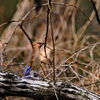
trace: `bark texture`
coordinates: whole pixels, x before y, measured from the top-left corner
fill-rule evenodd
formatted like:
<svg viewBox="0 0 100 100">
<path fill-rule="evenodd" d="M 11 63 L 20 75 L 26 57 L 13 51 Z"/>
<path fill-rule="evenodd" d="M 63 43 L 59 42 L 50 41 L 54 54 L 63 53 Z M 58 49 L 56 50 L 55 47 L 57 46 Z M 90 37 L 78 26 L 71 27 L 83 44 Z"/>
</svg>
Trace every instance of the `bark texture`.
<svg viewBox="0 0 100 100">
<path fill-rule="evenodd" d="M 100 95 L 95 94 L 86 89 L 84 89 L 73 84 L 65 82 L 59 81 L 58 80 L 55 84 L 55 86 L 51 80 L 43 79 L 39 77 L 35 77 L 35 78 L 31 76 L 24 77 L 20 77 L 14 73 L 9 71 L 10 72 L 0 72 L 0 97 L 13 96 L 20 96 L 25 97 L 34 98 L 34 100 L 49 100 L 54 99 L 52 100 L 57 100 L 56 96 L 57 96 L 59 100 L 88 100 L 98 100 L 100 99 Z"/>
</svg>

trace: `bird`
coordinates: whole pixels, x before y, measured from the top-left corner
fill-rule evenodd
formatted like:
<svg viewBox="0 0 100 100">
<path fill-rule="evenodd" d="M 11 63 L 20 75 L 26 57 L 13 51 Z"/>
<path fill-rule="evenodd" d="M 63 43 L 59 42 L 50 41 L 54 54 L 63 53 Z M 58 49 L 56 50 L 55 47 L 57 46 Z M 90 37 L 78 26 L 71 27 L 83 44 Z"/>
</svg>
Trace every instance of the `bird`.
<svg viewBox="0 0 100 100">
<path fill-rule="evenodd" d="M 38 42 L 34 44 L 33 47 L 33 54 L 31 59 L 30 66 L 27 68 L 25 72 L 25 76 L 27 76 L 29 74 L 30 70 L 33 70 L 34 72 L 34 76 L 37 76 L 36 73 L 39 68 L 41 63 L 40 54 L 40 48 L 45 44 L 43 43 Z"/>
</svg>

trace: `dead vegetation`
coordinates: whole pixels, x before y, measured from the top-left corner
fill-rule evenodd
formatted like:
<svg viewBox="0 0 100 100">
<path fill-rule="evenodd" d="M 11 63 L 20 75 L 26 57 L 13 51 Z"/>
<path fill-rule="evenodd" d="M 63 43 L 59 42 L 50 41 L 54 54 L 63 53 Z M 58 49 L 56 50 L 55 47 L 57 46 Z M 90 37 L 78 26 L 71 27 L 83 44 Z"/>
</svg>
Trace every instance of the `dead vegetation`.
<svg viewBox="0 0 100 100">
<path fill-rule="evenodd" d="M 39 75 L 45 78 L 59 80 L 64 80 L 70 82 L 79 86 L 82 86 L 98 93 L 100 93 L 99 79 L 100 75 L 100 43 L 99 38 L 100 40 L 100 33 L 99 35 L 100 29 L 98 23 L 95 17 L 95 12 L 92 6 L 92 4 L 90 0 L 85 1 L 81 0 L 52 0 L 52 2 L 48 2 L 48 3 L 43 2 L 41 5 L 43 7 L 39 8 L 37 8 L 41 6 L 32 5 L 34 4 L 33 0 L 24 0 L 19 2 L 17 5 L 17 10 L 13 16 L 12 20 L 3 24 L 0 23 L 0 28 L 4 25 L 9 23 L 9 25 L 4 30 L 1 34 L 0 43 L 0 69 L 3 70 L 11 70 L 19 75 L 23 76 L 24 74 L 25 68 L 29 65 L 31 56 L 31 52 L 32 48 L 29 40 L 20 27 L 21 23 L 23 28 L 33 42 L 37 41 L 46 43 L 45 47 L 41 47 L 41 59 L 42 61 L 41 66 L 39 70 Z M 99 12 L 100 6 L 99 8 L 100 2 L 99 0 L 94 0 L 97 11 Z"/>
</svg>

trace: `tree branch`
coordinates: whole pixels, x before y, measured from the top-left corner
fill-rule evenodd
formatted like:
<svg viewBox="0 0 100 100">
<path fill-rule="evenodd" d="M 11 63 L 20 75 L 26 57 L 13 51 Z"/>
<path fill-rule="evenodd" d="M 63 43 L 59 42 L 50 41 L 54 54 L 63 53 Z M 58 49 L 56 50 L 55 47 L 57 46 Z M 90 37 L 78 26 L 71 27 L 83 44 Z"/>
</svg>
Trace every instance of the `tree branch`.
<svg viewBox="0 0 100 100">
<path fill-rule="evenodd" d="M 0 97 L 13 96 L 17 96 L 33 98 L 36 100 L 52 100 L 50 99 L 56 100 L 56 98 L 54 92 L 53 85 L 53 81 L 45 79 L 43 79 L 39 77 L 33 78 L 35 77 L 30 76 L 24 77 L 20 77 L 14 73 L 9 71 L 10 72 L 0 72 Z M 100 96 L 90 92 L 89 90 L 83 89 L 75 85 L 67 83 L 68 82 L 57 81 L 55 84 L 55 89 L 57 93 L 57 95 L 59 99 L 60 100 L 63 98 L 63 100 L 77 100 L 75 99 L 82 100 L 87 100 L 87 99 L 91 100 L 96 99 L 94 100 L 100 99 Z"/>
</svg>

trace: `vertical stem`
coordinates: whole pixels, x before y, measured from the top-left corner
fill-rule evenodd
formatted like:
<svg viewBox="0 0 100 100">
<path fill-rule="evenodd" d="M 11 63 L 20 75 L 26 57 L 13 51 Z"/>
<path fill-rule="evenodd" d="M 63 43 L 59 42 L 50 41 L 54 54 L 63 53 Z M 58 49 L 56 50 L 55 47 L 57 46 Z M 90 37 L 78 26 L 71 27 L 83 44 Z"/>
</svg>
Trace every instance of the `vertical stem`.
<svg viewBox="0 0 100 100">
<path fill-rule="evenodd" d="M 91 2 L 93 6 L 94 10 L 96 14 L 96 18 L 99 25 L 100 25 L 100 21 L 98 12 L 94 3 L 93 0 L 91 0 Z"/>
<path fill-rule="evenodd" d="M 51 27 L 51 32 L 53 45 L 53 79 L 55 84 L 55 48 L 54 41 L 53 30 L 52 23 L 52 19 L 51 10 L 52 12 L 51 7 L 51 0 L 48 0 L 48 5 L 47 18 L 47 27 L 45 40 L 44 49 L 46 58 L 47 58 L 46 49 L 47 38 L 48 34 L 49 24 L 49 19 L 50 21 Z M 50 19 L 49 18 L 49 13 L 50 15 Z"/>
<path fill-rule="evenodd" d="M 51 31 L 52 40 L 53 46 L 53 80 L 55 84 L 55 49 L 54 36 L 52 23 L 52 13 L 51 0 L 49 0 L 49 5 L 50 15 L 50 19 Z"/>
<path fill-rule="evenodd" d="M 44 49 L 46 58 L 47 59 L 46 49 L 47 39 L 48 34 L 49 22 L 49 8 L 48 6 L 47 17 L 47 26 L 45 39 Z"/>
</svg>

